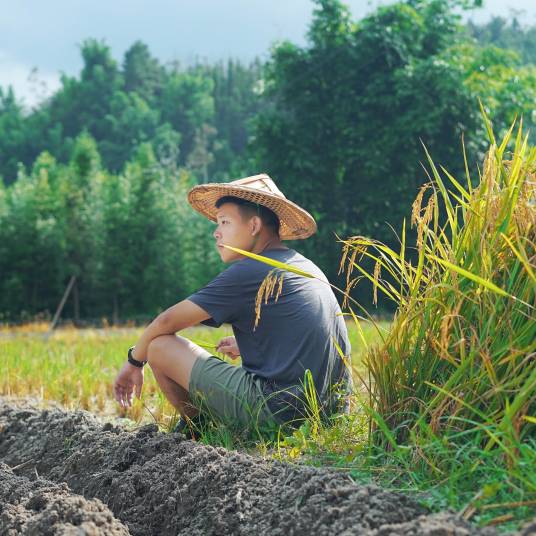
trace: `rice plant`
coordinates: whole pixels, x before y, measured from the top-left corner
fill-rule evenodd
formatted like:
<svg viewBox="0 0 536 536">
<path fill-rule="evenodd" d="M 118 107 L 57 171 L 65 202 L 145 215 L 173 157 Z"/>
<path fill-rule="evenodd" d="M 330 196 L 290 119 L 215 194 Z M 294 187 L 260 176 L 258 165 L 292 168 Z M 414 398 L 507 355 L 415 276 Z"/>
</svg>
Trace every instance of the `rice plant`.
<svg viewBox="0 0 536 536">
<path fill-rule="evenodd" d="M 370 374 L 368 411 L 371 417 L 374 444 L 396 450 L 401 443 L 426 444 L 433 437 L 459 443 L 466 441 L 468 432 L 476 432 L 483 450 L 501 449 L 510 465 L 515 463 L 520 451 L 520 442 L 535 433 L 536 387 L 536 148 L 530 148 L 520 123 L 514 138 L 515 122 L 501 142 L 496 142 L 489 119 L 484 115 L 491 143 L 477 187 L 473 187 L 466 159 L 466 187 L 443 168 L 438 169 L 425 149 L 433 179 L 421 189 L 413 205 L 411 224 L 417 228 L 416 261 L 409 260 L 405 223 L 401 233 L 399 253 L 368 237 L 355 236 L 343 241 L 341 268 L 346 270 L 347 292 L 355 285 L 356 274 L 373 282 L 375 300 L 379 290 L 398 305 L 391 329 L 383 343 L 371 349 L 365 357 L 365 364 Z M 369 274 L 358 264 L 366 256 L 375 262 L 374 274 Z"/>
</svg>

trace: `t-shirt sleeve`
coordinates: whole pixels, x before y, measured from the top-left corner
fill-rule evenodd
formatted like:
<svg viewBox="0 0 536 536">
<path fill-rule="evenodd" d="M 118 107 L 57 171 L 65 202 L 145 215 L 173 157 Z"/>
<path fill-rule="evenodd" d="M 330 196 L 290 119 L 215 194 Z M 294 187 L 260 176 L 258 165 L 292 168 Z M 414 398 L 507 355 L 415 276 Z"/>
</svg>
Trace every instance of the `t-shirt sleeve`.
<svg viewBox="0 0 536 536">
<path fill-rule="evenodd" d="M 225 323 L 231 323 L 239 317 L 242 300 L 241 296 L 244 286 L 244 278 L 246 274 L 244 267 L 239 262 L 232 265 L 222 272 L 207 285 L 187 298 L 189 300 L 201 307 L 212 317 L 201 323 L 213 327 L 218 327 Z"/>
</svg>

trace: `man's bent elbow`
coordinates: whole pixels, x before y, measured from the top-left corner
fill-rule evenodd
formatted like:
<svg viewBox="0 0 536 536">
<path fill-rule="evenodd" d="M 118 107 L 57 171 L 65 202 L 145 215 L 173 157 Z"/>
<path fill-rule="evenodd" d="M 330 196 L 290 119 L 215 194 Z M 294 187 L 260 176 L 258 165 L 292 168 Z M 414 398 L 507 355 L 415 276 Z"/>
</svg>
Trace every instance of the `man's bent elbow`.
<svg viewBox="0 0 536 536">
<path fill-rule="evenodd" d="M 166 334 L 174 334 L 179 331 L 200 323 L 204 320 L 210 318 L 210 315 L 203 309 L 194 303 L 187 300 L 184 300 L 162 312 L 155 321 L 157 321 Z"/>
</svg>

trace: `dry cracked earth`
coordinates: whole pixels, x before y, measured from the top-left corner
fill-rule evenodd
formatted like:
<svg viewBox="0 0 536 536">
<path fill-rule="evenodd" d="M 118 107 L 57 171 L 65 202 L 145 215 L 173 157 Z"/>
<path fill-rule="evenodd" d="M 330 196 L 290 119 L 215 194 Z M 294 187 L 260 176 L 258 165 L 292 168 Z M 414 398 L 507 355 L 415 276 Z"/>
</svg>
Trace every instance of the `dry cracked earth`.
<svg viewBox="0 0 536 536">
<path fill-rule="evenodd" d="M 0 535 L 7 535 L 218 535 L 352 535 L 375 536 L 422 535 L 428 536 L 467 535 L 496 535 L 494 528 L 480 529 L 465 522 L 452 513 L 432 514 L 408 497 L 372 486 L 357 485 L 348 476 L 338 471 L 268 461 L 242 453 L 204 446 L 184 439 L 183 435 L 160 433 L 153 424 L 132 432 L 102 421 L 88 412 L 67 412 L 57 408 L 41 409 L 32 404 L 0 399 Z M 517 536 L 536 535 L 536 520 L 518 532 Z"/>
</svg>

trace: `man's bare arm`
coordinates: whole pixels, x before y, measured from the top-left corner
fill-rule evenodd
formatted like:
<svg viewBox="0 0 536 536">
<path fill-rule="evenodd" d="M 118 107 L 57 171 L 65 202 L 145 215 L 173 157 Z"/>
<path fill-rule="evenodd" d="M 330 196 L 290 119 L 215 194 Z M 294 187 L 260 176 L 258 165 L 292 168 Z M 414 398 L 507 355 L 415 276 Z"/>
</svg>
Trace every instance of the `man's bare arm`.
<svg viewBox="0 0 536 536">
<path fill-rule="evenodd" d="M 188 300 L 183 300 L 159 314 L 145 329 L 140 338 L 136 344 L 132 354 L 136 360 L 143 361 L 147 359 L 147 349 L 151 341 L 155 338 L 161 335 L 172 334 L 197 324 L 211 317 L 206 311 L 194 303 Z"/>
</svg>

